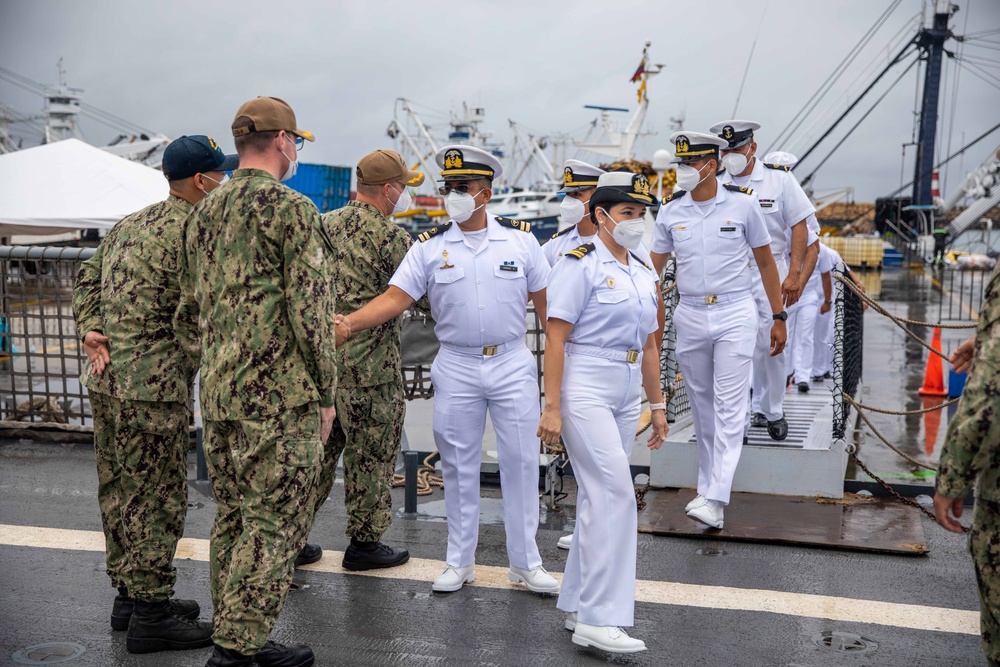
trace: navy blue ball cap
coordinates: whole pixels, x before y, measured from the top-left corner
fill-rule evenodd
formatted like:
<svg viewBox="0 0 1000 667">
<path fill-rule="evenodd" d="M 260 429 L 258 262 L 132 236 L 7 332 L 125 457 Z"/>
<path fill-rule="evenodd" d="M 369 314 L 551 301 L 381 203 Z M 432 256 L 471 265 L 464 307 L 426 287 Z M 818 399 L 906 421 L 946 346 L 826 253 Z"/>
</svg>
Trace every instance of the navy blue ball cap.
<svg viewBox="0 0 1000 667">
<path fill-rule="evenodd" d="M 165 150 L 162 159 L 162 169 L 167 180 L 180 180 L 191 177 L 198 173 L 218 171 L 231 171 L 239 167 L 239 155 L 225 155 L 213 138 L 205 135 L 191 135 L 178 138 L 170 143 Z"/>
</svg>

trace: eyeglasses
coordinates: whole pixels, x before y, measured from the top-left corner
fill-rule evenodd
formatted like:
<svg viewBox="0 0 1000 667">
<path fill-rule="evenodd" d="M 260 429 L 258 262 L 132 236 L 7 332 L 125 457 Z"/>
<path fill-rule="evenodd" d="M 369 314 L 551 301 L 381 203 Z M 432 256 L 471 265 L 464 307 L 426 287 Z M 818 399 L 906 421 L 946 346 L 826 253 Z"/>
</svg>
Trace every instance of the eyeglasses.
<svg viewBox="0 0 1000 667">
<path fill-rule="evenodd" d="M 295 147 L 296 151 L 301 151 L 304 145 L 305 141 L 303 137 L 292 134 L 293 133 L 286 132 L 286 137 L 290 138 Z"/>
<path fill-rule="evenodd" d="M 460 181 L 456 182 L 447 182 L 437 189 L 440 195 L 445 196 L 449 194 L 452 190 L 456 190 L 461 193 L 466 193 L 476 195 L 484 189 L 482 188 L 474 192 L 470 192 L 470 189 L 473 182 L 465 181 Z"/>
</svg>

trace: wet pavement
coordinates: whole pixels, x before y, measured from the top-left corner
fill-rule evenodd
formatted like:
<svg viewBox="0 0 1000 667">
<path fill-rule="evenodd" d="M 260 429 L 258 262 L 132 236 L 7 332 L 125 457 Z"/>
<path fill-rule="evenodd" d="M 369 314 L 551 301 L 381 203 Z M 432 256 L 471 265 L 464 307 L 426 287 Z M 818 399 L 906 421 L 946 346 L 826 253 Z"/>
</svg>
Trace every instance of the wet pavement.
<svg viewBox="0 0 1000 667">
<path fill-rule="evenodd" d="M 903 557 L 783 546 L 639 535 L 636 625 L 631 633 L 647 642 L 647 653 L 615 657 L 573 645 L 553 598 L 540 597 L 506 584 L 503 528 L 497 515 L 499 487 L 484 486 L 485 508 L 477 558 L 481 583 L 450 595 L 432 594 L 428 581 L 442 569 L 447 530 L 436 509 L 443 497 L 441 490 L 422 498 L 416 516 L 397 515 L 385 541 L 410 548 L 412 562 L 381 577 L 346 574 L 330 554 L 311 571 L 299 570 L 273 637 L 277 641 L 310 643 L 318 655 L 317 665 L 882 665 L 984 665 L 978 636 L 975 580 L 963 537 L 946 533 L 922 518 L 931 553 L 926 557 Z M 46 642 L 68 642 L 86 649 L 79 657 L 60 664 L 98 666 L 202 666 L 210 650 L 131 656 L 124 651 L 124 634 L 110 631 L 109 614 L 114 594 L 104 572 L 92 448 L 11 441 L 0 447 L 0 665 L 12 664 L 15 651 Z M 210 607 L 205 547 L 215 507 L 204 485 L 192 481 L 184 553 L 191 558 L 177 560 L 177 595 L 198 600 L 207 616 Z M 538 541 L 547 569 L 561 573 L 567 553 L 556 549 L 556 541 L 575 521 L 575 490 L 568 484 L 569 496 L 557 511 L 543 509 Z M 310 539 L 332 552 L 346 548 L 343 486 L 338 483 L 318 518 Z M 402 489 L 396 489 L 393 503 L 402 508 Z M 194 478 L 193 456 L 188 471 Z"/>
</svg>

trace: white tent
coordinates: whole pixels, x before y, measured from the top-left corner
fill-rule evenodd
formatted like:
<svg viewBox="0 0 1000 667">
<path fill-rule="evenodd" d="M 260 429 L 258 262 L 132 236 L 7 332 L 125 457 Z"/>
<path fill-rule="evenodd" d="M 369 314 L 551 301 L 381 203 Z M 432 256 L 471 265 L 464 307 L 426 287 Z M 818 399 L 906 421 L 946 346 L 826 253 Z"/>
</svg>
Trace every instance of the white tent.
<svg viewBox="0 0 1000 667">
<path fill-rule="evenodd" d="M 60 141 L 0 156 L 0 236 L 7 237 L 16 234 L 55 234 L 74 230 L 94 228 L 109 228 L 122 218 L 168 196 L 169 188 L 162 172 L 114 155 L 76 139 Z"/>
</svg>

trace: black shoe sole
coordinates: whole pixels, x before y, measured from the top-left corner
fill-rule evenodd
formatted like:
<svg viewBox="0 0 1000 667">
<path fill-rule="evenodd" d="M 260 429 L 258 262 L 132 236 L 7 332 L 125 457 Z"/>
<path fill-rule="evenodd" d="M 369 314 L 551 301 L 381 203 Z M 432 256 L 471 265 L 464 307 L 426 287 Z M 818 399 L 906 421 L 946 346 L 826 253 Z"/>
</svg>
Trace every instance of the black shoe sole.
<svg viewBox="0 0 1000 667">
<path fill-rule="evenodd" d="M 297 557 L 294 564 L 294 567 L 297 568 L 301 566 L 316 563 L 322 559 L 322 553 L 316 557 L 304 558 Z"/>
<path fill-rule="evenodd" d="M 353 571 L 362 571 L 376 569 L 383 569 L 395 567 L 405 564 L 410 558 L 409 553 L 407 556 L 401 560 L 388 563 L 353 562 L 342 561 L 342 568 Z"/>
<path fill-rule="evenodd" d="M 202 640 L 188 641 L 180 641 L 156 638 L 126 638 L 126 648 L 129 653 L 136 654 L 171 651 L 191 650 L 200 648 L 211 647 L 213 643 L 212 637 L 210 636 Z"/>
</svg>

